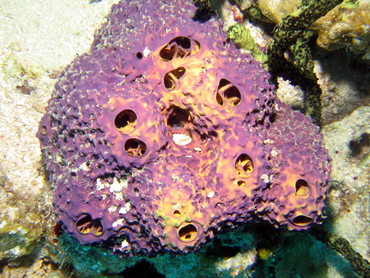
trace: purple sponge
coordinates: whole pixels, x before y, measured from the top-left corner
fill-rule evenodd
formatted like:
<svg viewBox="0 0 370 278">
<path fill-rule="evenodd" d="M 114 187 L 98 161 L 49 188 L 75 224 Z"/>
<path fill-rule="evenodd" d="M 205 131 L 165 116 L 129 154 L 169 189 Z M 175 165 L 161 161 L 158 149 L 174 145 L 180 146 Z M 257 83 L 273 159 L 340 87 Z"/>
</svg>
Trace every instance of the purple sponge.
<svg viewBox="0 0 370 278">
<path fill-rule="evenodd" d="M 154 254 L 164 251 L 190 252 L 197 249 L 223 227 L 233 227 L 249 221 L 254 215 L 278 225 L 286 225 L 290 228 L 300 230 L 320 221 L 330 169 L 327 153 L 322 144 L 322 137 L 309 119 L 282 104 L 276 102 L 272 86 L 268 83 L 269 75 L 254 58 L 239 52 L 233 45 L 227 43 L 219 21 L 214 19 L 202 24 L 193 21 L 194 7 L 189 1 L 169 1 L 151 0 L 144 5 L 141 1 L 123 1 L 113 7 L 107 22 L 97 34 L 90 53 L 80 56 L 66 68 L 56 86 L 38 133 L 46 166 L 55 195 L 54 202 L 56 212 L 64 230 L 84 244 L 113 239 L 116 243 L 113 250 L 127 255 L 142 254 Z"/>
</svg>

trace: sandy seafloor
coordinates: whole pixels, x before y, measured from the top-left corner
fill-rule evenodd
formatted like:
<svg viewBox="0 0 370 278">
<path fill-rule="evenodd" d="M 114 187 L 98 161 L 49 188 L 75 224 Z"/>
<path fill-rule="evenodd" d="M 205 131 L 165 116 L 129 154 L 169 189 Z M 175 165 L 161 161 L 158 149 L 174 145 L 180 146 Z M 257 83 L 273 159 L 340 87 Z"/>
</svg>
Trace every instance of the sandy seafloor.
<svg viewBox="0 0 370 278">
<path fill-rule="evenodd" d="M 90 4 L 88 0 L 26 0 L 22 1 L 0 0 L 0 263 L 0 277 L 69 277 L 68 273 L 58 270 L 52 262 L 55 258 L 48 254 L 45 246 L 54 240 L 53 230 L 52 193 L 43 170 L 39 142 L 35 135 L 42 115 L 53 90 L 57 75 L 78 55 L 88 52 L 93 39 L 94 31 L 101 26 L 112 5 L 119 0 L 105 0 Z M 333 168 L 332 172 L 333 186 L 328 195 L 328 204 L 330 215 L 326 222 L 326 228 L 331 232 L 348 240 L 356 252 L 360 253 L 364 259 L 370 260 L 369 219 L 369 146 L 370 122 L 369 87 L 363 79 L 370 76 L 350 68 L 350 63 L 333 55 L 324 55 L 316 64 L 316 72 L 323 91 L 324 119 L 325 124 L 322 129 L 326 146 L 332 159 Z M 300 89 L 289 85 L 289 81 L 281 80 L 278 94 L 286 103 L 299 106 L 302 100 Z M 348 277 L 349 270 L 344 270 L 332 259 L 325 277 Z M 28 239 L 19 246 L 7 246 L 15 233 L 23 234 Z M 29 253 L 35 245 L 38 250 L 23 258 L 28 262 L 13 259 Z"/>
</svg>

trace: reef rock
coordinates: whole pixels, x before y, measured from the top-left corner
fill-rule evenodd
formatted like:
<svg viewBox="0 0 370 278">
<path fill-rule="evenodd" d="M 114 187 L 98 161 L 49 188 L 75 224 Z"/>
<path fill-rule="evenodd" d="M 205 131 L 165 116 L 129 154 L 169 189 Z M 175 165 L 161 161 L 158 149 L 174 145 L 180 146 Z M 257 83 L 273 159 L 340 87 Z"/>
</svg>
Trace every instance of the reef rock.
<svg viewBox="0 0 370 278">
<path fill-rule="evenodd" d="M 320 221 L 330 169 L 327 152 L 322 145 L 322 137 L 310 119 L 277 101 L 273 93 L 273 86 L 268 83 L 269 75 L 253 57 L 240 53 L 234 45 L 228 43 L 219 21 L 215 19 L 201 24 L 192 19 L 196 8 L 189 2 L 151 0 L 144 5 L 141 1 L 123 1 L 113 7 L 107 22 L 97 34 L 90 53 L 79 56 L 62 74 L 53 94 L 37 135 L 40 140 L 46 166 L 54 192 L 54 205 L 63 229 L 84 244 L 103 242 L 117 252 L 125 255 L 144 254 L 152 255 L 164 251 L 188 252 L 196 250 L 222 228 L 236 226 L 258 217 L 274 224 L 300 230 Z"/>
<path fill-rule="evenodd" d="M 370 60 L 370 2 L 366 0 L 362 0 L 356 1 L 346 0 L 313 23 L 310 29 L 315 30 L 318 36 L 317 41 L 317 45 L 329 51 L 344 48 L 349 48 L 354 52 L 363 55 L 364 60 Z M 273 22 L 280 23 L 284 17 L 295 12 L 300 9 L 303 3 L 301 0 L 258 0 L 256 4 L 263 15 Z M 243 3 L 249 1 L 240 1 L 239 5 L 242 10 Z M 321 3 L 325 6 L 327 4 Z"/>
</svg>

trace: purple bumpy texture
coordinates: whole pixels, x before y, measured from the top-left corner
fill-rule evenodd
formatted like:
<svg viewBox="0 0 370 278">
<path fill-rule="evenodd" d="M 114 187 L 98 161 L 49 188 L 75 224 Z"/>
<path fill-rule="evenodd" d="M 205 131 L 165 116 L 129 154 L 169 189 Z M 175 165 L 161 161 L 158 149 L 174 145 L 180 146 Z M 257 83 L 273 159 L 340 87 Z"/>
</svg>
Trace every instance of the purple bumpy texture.
<svg viewBox="0 0 370 278">
<path fill-rule="evenodd" d="M 227 42 L 219 21 L 214 19 L 202 24 L 192 21 L 195 7 L 185 0 L 169 1 L 151 0 L 144 5 L 142 1 L 124 1 L 114 6 L 107 22 L 97 34 L 90 53 L 80 56 L 64 71 L 57 84 L 38 133 L 46 166 L 55 195 L 54 205 L 63 229 L 84 244 L 98 242 L 114 243 L 112 249 L 125 255 L 144 254 L 152 255 L 164 251 L 188 252 L 196 250 L 223 227 L 237 226 L 257 216 L 274 224 L 300 230 L 320 221 L 330 169 L 327 153 L 322 144 L 322 137 L 310 119 L 275 100 L 272 87 L 268 82 L 269 76 L 259 63 Z"/>
</svg>

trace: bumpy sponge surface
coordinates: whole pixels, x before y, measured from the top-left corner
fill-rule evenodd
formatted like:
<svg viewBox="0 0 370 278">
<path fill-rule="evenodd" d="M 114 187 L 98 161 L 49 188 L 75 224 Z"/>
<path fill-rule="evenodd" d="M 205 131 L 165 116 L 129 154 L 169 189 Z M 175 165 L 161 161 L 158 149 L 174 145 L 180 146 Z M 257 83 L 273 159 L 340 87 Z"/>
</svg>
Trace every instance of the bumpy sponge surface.
<svg viewBox="0 0 370 278">
<path fill-rule="evenodd" d="M 218 21 L 214 19 L 202 24 L 193 21 L 194 7 L 186 1 L 165 1 L 153 0 L 144 6 L 140 1 L 124 1 L 114 6 L 107 22 L 97 34 L 90 53 L 77 58 L 66 68 L 56 86 L 38 133 L 49 178 L 55 192 L 54 205 L 64 230 L 83 243 L 105 242 L 111 245 L 113 250 L 127 255 L 156 253 L 166 251 L 188 252 L 196 250 L 219 230 L 226 226 L 232 227 L 248 221 L 255 215 L 277 225 L 286 225 L 292 229 L 307 229 L 311 223 L 320 221 L 330 168 L 326 151 L 322 146 L 322 137 L 308 118 L 277 102 L 273 93 L 273 88 L 268 82 L 269 76 L 259 63 L 247 55 L 243 55 L 227 42 Z"/>
</svg>

